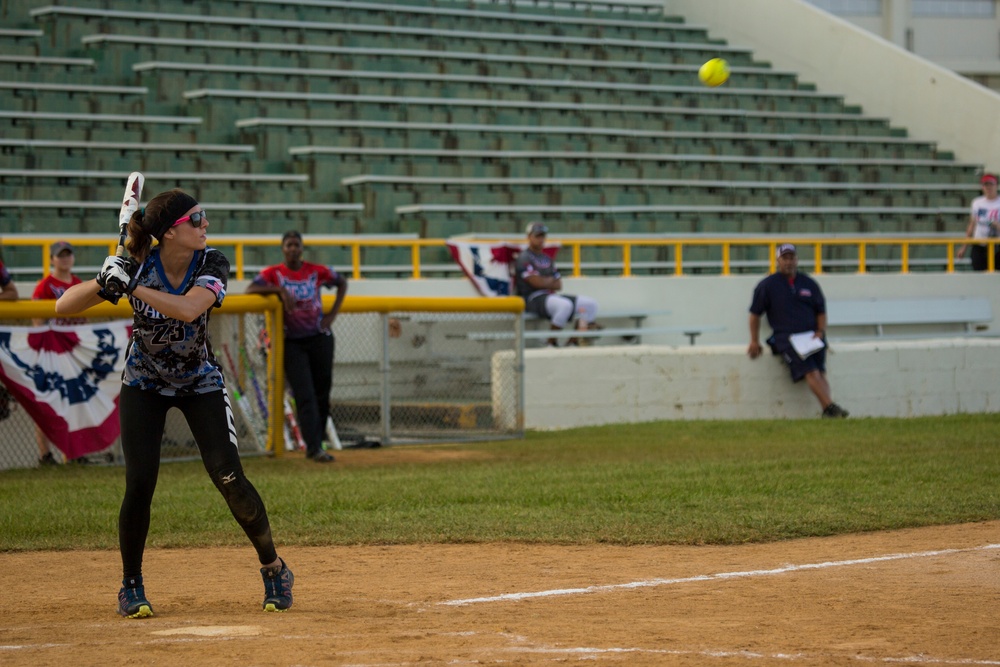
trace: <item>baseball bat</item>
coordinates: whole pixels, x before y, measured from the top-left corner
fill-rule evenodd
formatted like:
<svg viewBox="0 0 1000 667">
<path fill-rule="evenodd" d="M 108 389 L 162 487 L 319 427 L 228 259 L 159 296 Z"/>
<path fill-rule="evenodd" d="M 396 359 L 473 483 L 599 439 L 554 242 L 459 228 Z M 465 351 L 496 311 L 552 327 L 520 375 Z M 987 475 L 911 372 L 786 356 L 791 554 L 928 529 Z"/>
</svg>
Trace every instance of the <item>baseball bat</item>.
<svg viewBox="0 0 1000 667">
<path fill-rule="evenodd" d="M 306 446 L 299 426 L 296 417 L 289 394 L 286 392 L 284 399 L 284 403 L 285 417 L 289 425 L 296 444 L 299 450 L 305 450 Z"/>
<path fill-rule="evenodd" d="M 240 349 L 240 353 L 254 390 L 258 406 L 261 412 L 264 416 L 266 421 L 269 417 L 269 411 L 264 396 L 263 392 L 258 382 L 254 368 L 245 349 L 241 344 Z"/>
<path fill-rule="evenodd" d="M 127 235 L 127 227 L 132 216 L 138 208 L 140 199 L 144 184 L 144 177 L 142 173 L 138 172 L 132 172 L 128 177 L 121 208 L 119 214 L 119 239 L 115 255 L 123 258 L 125 250 L 125 243 Z"/>
<path fill-rule="evenodd" d="M 252 410 L 247 396 L 243 393 L 243 389 L 239 379 L 239 369 L 235 365 L 234 360 L 229 349 L 228 343 L 223 343 L 224 352 L 229 362 L 230 369 L 233 374 L 233 383 L 235 386 L 232 391 L 236 402 L 237 407 L 246 425 L 246 428 L 258 450 L 263 451 L 252 416 Z"/>
<path fill-rule="evenodd" d="M 139 172 L 132 172 L 128 177 L 121 207 L 119 213 L 119 238 L 115 254 L 119 257 L 124 257 L 128 223 L 138 207 L 144 183 L 144 175 Z M 116 296 L 120 296 L 117 284 L 112 284 L 106 287 L 107 292 Z"/>
<path fill-rule="evenodd" d="M 333 448 L 336 450 L 342 450 L 343 446 L 336 429 L 332 416 L 328 416 L 326 426 L 326 431 L 328 440 Z"/>
</svg>

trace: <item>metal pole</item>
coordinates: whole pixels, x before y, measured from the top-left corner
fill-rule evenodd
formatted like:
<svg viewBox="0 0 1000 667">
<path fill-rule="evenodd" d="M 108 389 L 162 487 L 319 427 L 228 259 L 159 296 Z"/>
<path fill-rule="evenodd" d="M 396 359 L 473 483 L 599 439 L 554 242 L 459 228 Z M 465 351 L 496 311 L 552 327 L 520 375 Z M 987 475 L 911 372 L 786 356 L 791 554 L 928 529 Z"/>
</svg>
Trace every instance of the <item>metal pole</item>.
<svg viewBox="0 0 1000 667">
<path fill-rule="evenodd" d="M 517 399 L 517 428 L 520 436 L 523 437 L 525 428 L 525 371 L 524 352 L 525 348 L 524 331 L 524 318 L 523 313 L 518 312 L 513 314 L 515 321 L 515 353 L 516 355 L 515 364 L 517 375 L 518 396 Z"/>
<path fill-rule="evenodd" d="M 384 312 L 380 314 L 382 327 L 381 341 L 382 345 L 382 359 L 380 368 L 381 380 L 381 416 L 382 442 L 385 446 L 391 443 L 391 419 L 390 375 L 391 371 L 389 359 L 389 313 Z"/>
</svg>

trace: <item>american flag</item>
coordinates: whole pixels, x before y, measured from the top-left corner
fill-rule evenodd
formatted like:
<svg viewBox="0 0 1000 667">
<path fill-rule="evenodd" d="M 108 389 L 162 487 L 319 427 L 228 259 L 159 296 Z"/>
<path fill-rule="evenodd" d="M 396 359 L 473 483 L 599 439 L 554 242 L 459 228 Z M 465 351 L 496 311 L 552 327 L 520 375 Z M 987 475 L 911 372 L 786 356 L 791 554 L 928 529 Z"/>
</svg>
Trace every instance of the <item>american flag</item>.
<svg viewBox="0 0 1000 667">
<path fill-rule="evenodd" d="M 125 352 L 132 329 L 132 321 L 120 320 L 110 322 L 81 324 L 70 326 L 53 325 L 40 327 L 0 327 L 0 382 L 35 421 L 50 440 L 69 460 L 106 449 L 119 436 L 118 403 Z"/>
<path fill-rule="evenodd" d="M 448 240 L 447 246 L 453 258 L 479 293 L 485 296 L 510 296 L 514 294 L 512 279 L 512 268 L 518 254 L 526 245 L 507 242 L 483 242 Z M 558 244 L 545 245 L 544 252 L 554 258 L 559 248 Z"/>
</svg>

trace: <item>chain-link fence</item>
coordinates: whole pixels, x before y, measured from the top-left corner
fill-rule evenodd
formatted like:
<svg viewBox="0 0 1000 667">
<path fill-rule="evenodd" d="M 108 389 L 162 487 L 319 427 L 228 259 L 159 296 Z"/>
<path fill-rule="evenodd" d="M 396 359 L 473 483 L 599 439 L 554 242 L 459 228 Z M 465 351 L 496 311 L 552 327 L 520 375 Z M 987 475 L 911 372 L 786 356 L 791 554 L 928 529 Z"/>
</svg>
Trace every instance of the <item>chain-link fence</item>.
<svg viewBox="0 0 1000 667">
<path fill-rule="evenodd" d="M 395 308 L 391 310 L 383 299 L 368 297 L 347 300 L 334 326 L 335 341 L 334 383 L 331 395 L 331 416 L 342 447 L 513 437 L 523 434 L 523 339 L 519 335 L 522 319 L 519 312 L 461 310 L 459 302 L 472 309 L 489 300 L 461 299 L 419 299 L 413 310 L 406 309 L 407 299 L 388 299 Z M 234 295 L 211 317 L 213 351 L 225 371 L 241 450 L 246 456 L 272 451 L 276 442 L 290 443 L 285 406 L 294 404 L 294 398 L 272 391 L 283 372 L 271 362 L 272 335 L 277 325 L 276 298 Z M 0 392 L 0 469 L 33 467 L 39 464 L 36 425 L 28 411 L 6 391 Z M 199 451 L 183 416 L 174 409 L 168 415 L 160 454 L 165 461 L 199 457 Z M 0 337 L 11 332 L 22 334 L 6 340 L 30 340 L 31 319 L 47 307 L 38 302 L 0 305 Z M 73 459 L 90 463 L 120 463 L 120 446 L 117 437 L 105 448 Z M 10 350 L 0 350 L 6 356 L 4 375 L 14 375 L 23 361 L 10 362 Z M 44 375 L 45 369 L 29 368 L 20 382 L 32 385 L 31 374 Z M 65 460 L 58 447 L 49 446 L 59 463 Z M 131 311 L 119 305 L 119 317 Z M 20 308 L 25 317 L 10 317 Z"/>
<path fill-rule="evenodd" d="M 521 406 L 522 387 L 518 381 L 495 384 L 492 364 L 494 353 L 513 350 L 519 343 L 515 337 L 499 340 L 479 340 L 474 333 L 498 330 L 512 332 L 521 322 L 519 313 L 396 311 L 343 314 L 335 323 L 336 347 L 331 412 L 342 441 L 376 440 L 395 443 L 418 441 L 490 438 L 519 435 L 522 431 Z"/>
<path fill-rule="evenodd" d="M 80 421 L 106 418 L 117 434 L 117 422 L 113 415 L 90 412 L 75 419 L 69 414 L 80 407 L 88 391 L 80 388 L 94 372 L 86 352 L 80 349 L 81 332 L 95 327 L 101 337 L 100 328 L 109 322 L 106 317 L 97 317 L 69 331 L 62 327 L 34 326 L 31 319 L 0 319 L 0 351 L 4 385 L 0 385 L 0 469 L 33 467 L 40 464 L 45 454 L 51 453 L 53 463 L 94 464 L 121 463 L 120 439 L 115 436 L 99 450 L 88 444 L 87 454 L 67 456 L 65 441 L 59 447 L 46 436 L 26 407 L 29 401 L 49 404 L 59 417 L 65 419 L 67 431 L 86 428 Z M 265 325 L 265 312 L 248 312 L 232 315 L 218 312 L 212 319 L 212 340 L 227 377 L 234 408 L 246 404 L 235 399 L 240 395 L 235 389 L 243 378 L 263 378 L 259 396 L 267 397 L 267 362 L 255 363 L 252 355 L 245 354 L 245 338 L 252 335 L 254 340 Z M 198 447 L 182 414 L 172 409 L 167 415 L 161 447 L 162 460 L 180 460 L 200 457 Z M 266 413 L 253 405 L 254 411 L 236 419 L 241 452 L 245 455 L 266 453 L 267 437 Z M 113 343 L 117 352 L 113 369 L 108 370 L 99 391 L 113 391 L 117 388 L 124 358 L 127 331 Z M 223 353 L 233 351 L 236 359 L 246 359 L 235 376 Z M 38 303 L 19 304 L 26 309 L 45 307 Z M 121 308 L 121 316 L 131 312 L 126 308 Z M 16 395 L 6 388 L 9 383 Z"/>
</svg>

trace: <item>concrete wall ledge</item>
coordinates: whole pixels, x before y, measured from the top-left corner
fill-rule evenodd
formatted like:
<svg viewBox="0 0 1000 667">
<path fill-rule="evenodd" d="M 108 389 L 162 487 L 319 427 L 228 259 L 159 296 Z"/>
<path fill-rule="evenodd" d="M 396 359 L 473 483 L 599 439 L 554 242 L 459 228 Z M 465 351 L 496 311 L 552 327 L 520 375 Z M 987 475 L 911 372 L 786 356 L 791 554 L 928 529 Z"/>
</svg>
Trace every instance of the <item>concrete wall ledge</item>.
<svg viewBox="0 0 1000 667">
<path fill-rule="evenodd" d="M 753 362 L 747 357 L 745 345 L 695 346 L 637 346 L 525 350 L 525 427 L 531 429 L 559 429 L 595 425 L 682 419 L 803 419 L 820 417 L 819 405 L 804 383 L 793 384 L 782 360 L 767 353 Z M 938 339 L 861 341 L 833 344 L 827 358 L 828 376 L 835 400 L 856 417 L 893 417 L 1000 412 L 1000 393 L 995 389 L 1000 372 L 1000 340 L 992 338 L 946 338 Z M 514 353 L 504 351 L 494 356 L 494 384 L 509 382 Z"/>
</svg>

